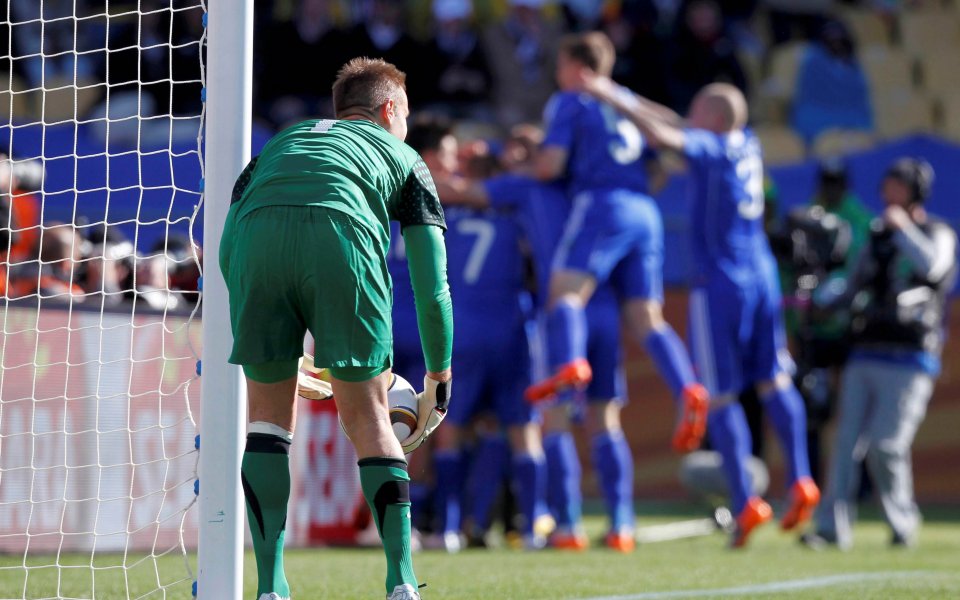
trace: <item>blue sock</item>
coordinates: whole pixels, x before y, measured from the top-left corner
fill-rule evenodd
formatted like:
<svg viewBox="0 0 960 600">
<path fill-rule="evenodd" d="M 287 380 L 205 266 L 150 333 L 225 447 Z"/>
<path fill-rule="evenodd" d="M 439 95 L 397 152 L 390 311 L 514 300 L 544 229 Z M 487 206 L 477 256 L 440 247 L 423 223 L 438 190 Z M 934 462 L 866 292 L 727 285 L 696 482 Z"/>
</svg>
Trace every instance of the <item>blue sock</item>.
<svg viewBox="0 0 960 600">
<path fill-rule="evenodd" d="M 615 532 L 634 527 L 633 493 L 633 459 L 629 446 L 622 431 L 604 432 L 594 436 L 592 442 L 592 457 L 595 470 L 599 473 L 600 481 L 607 507 L 610 520 L 610 530 Z"/>
<path fill-rule="evenodd" d="M 547 464 L 547 502 L 559 528 L 573 529 L 581 524 L 581 467 L 573 436 L 568 430 L 546 434 L 543 441 Z"/>
<path fill-rule="evenodd" d="M 459 532 L 461 517 L 461 499 L 463 476 L 463 464 L 462 453 L 458 450 L 444 450 L 434 453 L 434 465 L 436 481 L 435 504 L 441 532 Z"/>
<path fill-rule="evenodd" d="M 651 331 L 644 340 L 644 345 L 648 354 L 656 365 L 658 371 L 665 380 L 675 399 L 680 397 L 682 392 L 685 387 L 696 382 L 693 368 L 687 351 L 682 341 L 669 324 L 665 324 L 662 328 Z"/>
<path fill-rule="evenodd" d="M 484 435 L 478 441 L 467 489 L 469 494 L 471 519 L 475 528 L 484 532 L 490 527 L 492 518 L 491 512 L 501 489 L 501 485 L 505 477 L 510 455 L 509 443 L 501 435 Z"/>
<path fill-rule="evenodd" d="M 809 454 L 808 456 L 805 406 L 801 397 L 794 385 L 790 383 L 786 388 L 775 387 L 772 391 L 765 395 L 761 399 L 764 410 L 771 420 L 784 451 L 788 468 L 788 481 L 790 485 L 800 478 L 810 477 Z"/>
<path fill-rule="evenodd" d="M 513 483 L 519 509 L 523 517 L 523 525 L 521 531 L 524 535 L 532 533 L 534 521 L 538 517 L 546 512 L 546 508 L 544 499 L 546 490 L 546 465 L 543 457 L 535 457 L 526 453 L 515 455 L 513 459 Z"/>
<path fill-rule="evenodd" d="M 707 432 L 713 448 L 721 454 L 730 494 L 731 509 L 735 517 L 740 514 L 752 494 L 751 480 L 747 467 L 751 446 L 751 436 L 743 409 L 737 400 L 709 411 Z"/>
<path fill-rule="evenodd" d="M 587 324 L 584 308 L 565 301 L 560 301 L 549 311 L 547 321 L 547 329 L 548 359 L 552 369 L 586 356 L 587 334 Z"/>
</svg>

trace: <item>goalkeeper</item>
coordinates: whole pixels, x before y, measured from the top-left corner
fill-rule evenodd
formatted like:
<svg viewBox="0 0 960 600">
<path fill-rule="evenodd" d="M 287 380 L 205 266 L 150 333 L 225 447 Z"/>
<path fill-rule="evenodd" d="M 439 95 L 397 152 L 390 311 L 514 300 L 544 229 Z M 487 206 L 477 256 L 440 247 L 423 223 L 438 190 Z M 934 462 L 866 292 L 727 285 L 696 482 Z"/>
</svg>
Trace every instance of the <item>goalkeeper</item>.
<svg viewBox="0 0 960 600">
<path fill-rule="evenodd" d="M 247 381 L 250 425 L 242 465 L 242 480 L 258 568 L 258 600 L 285 600 L 291 596 L 283 568 L 283 542 L 290 485 L 288 451 L 293 435 L 298 366 L 306 330 L 316 339 L 315 365 L 329 368 L 341 422 L 359 457 L 361 486 L 383 542 L 387 561 L 387 600 L 420 600 L 411 558 L 409 477 L 403 453 L 414 450 L 442 419 L 449 399 L 452 325 L 443 236 L 445 221 L 429 171 L 416 152 L 404 144 L 409 112 L 403 73 L 385 61 L 357 57 L 342 67 L 332 89 L 336 119 L 303 122 L 276 135 L 244 170 L 236 184 L 220 247 L 220 262 L 228 288 L 234 343 L 230 362 L 242 365 Z M 390 242 L 389 220 L 399 221 L 407 252 L 427 370 L 417 430 L 401 444 L 394 435 L 388 414 L 387 393 L 392 357 L 392 284 L 385 259 Z"/>
</svg>

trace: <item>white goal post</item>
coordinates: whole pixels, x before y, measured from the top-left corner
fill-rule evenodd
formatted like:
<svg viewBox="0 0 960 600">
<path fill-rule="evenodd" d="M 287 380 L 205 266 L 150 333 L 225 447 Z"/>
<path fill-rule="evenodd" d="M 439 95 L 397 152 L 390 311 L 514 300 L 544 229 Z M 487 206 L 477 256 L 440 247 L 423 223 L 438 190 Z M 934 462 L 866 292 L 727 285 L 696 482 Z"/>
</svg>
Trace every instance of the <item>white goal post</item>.
<svg viewBox="0 0 960 600">
<path fill-rule="evenodd" d="M 218 262 L 218 247 L 234 181 L 250 156 L 253 0 L 7 0 L 0 11 L 0 414 L 0 600 L 183 598 L 193 593 L 206 600 L 240 600 L 242 593 L 245 510 L 239 478 L 246 423 L 246 405 L 240 369 L 227 363 L 231 342 L 227 297 Z"/>
<path fill-rule="evenodd" d="M 203 286 L 203 350 L 199 517 L 200 529 L 198 555 L 198 598 L 205 600 L 240 600 L 242 592 L 243 554 L 245 510 L 240 481 L 240 462 L 246 427 L 246 404 L 240 369 L 227 363 L 232 343 L 226 288 L 218 264 L 218 248 L 234 182 L 250 157 L 251 139 L 253 31 L 253 0 L 213 0 L 209 6 L 207 67 L 204 238 L 206 247 L 212 250 L 205 255 Z"/>
</svg>

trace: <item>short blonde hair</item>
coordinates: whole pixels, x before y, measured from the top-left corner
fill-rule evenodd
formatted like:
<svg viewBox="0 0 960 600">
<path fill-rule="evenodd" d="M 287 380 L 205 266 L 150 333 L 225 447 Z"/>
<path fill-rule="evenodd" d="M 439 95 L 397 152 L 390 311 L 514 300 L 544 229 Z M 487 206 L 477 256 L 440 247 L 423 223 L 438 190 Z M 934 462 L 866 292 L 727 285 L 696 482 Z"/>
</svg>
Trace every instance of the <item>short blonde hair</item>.
<svg viewBox="0 0 960 600">
<path fill-rule="evenodd" d="M 391 99 L 398 101 L 399 92 L 406 93 L 405 83 L 406 75 L 395 66 L 381 59 L 373 59 L 365 57 L 359 57 L 351 60 L 342 66 L 333 85 L 333 101 L 335 116 L 340 117 L 346 111 L 353 108 L 374 109 Z"/>
</svg>

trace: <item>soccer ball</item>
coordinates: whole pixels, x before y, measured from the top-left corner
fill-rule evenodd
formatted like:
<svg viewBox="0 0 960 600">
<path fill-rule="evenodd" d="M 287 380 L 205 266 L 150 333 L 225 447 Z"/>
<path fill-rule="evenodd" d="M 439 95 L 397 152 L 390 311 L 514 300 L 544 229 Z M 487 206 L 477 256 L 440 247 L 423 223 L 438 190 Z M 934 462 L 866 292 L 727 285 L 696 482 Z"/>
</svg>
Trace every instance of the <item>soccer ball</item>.
<svg viewBox="0 0 960 600">
<path fill-rule="evenodd" d="M 418 422 L 418 401 L 417 394 L 411 384 L 401 376 L 394 374 L 392 383 L 388 390 L 388 402 L 390 419 L 394 433 L 399 441 L 403 442 L 416 430 Z"/>
</svg>

